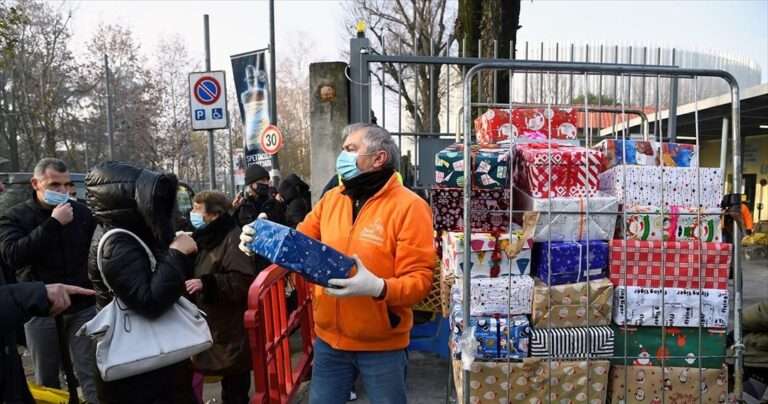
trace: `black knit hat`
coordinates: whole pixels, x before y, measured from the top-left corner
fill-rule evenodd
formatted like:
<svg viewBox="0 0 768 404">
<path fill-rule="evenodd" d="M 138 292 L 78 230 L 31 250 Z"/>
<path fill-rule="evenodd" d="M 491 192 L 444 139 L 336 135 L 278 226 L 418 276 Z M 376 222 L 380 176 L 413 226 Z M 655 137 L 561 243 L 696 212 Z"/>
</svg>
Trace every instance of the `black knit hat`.
<svg viewBox="0 0 768 404">
<path fill-rule="evenodd" d="M 245 185 L 247 186 L 259 180 L 265 179 L 269 179 L 269 175 L 268 171 L 259 165 L 252 165 L 246 169 L 245 178 Z"/>
</svg>

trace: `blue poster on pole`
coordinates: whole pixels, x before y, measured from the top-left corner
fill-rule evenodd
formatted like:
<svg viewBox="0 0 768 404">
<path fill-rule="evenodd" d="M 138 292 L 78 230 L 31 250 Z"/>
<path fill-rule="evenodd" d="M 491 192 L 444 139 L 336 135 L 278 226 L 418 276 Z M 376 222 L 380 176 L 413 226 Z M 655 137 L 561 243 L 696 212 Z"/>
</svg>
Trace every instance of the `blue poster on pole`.
<svg viewBox="0 0 768 404">
<path fill-rule="evenodd" d="M 266 62 L 266 49 L 231 56 L 233 74 L 238 100 L 240 114 L 244 127 L 244 154 L 246 167 L 257 164 L 268 170 L 272 168 L 271 156 L 263 152 L 260 147 L 260 136 L 264 128 L 269 125 L 269 108 L 270 104 L 269 83 L 269 77 Z"/>
</svg>

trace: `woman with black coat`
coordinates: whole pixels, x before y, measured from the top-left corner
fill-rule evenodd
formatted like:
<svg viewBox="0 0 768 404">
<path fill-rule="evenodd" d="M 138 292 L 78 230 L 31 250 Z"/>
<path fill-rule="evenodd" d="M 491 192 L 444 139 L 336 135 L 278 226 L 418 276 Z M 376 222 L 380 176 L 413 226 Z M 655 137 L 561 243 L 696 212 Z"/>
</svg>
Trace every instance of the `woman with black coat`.
<svg viewBox="0 0 768 404">
<path fill-rule="evenodd" d="M 187 292 L 200 309 L 207 313 L 207 321 L 213 336 L 213 346 L 208 350 L 192 357 L 194 369 L 206 375 L 222 376 L 221 387 L 222 404 L 247 404 L 249 400 L 251 362 L 248 339 L 244 326 L 244 314 L 247 307 L 248 291 L 255 277 L 253 260 L 238 249 L 240 229 L 235 219 L 227 213 L 230 202 L 224 193 L 213 191 L 204 191 L 194 195 L 191 222 L 195 229 L 193 236 L 199 248 L 195 263 L 193 279 L 186 281 Z"/>
<path fill-rule="evenodd" d="M 174 236 L 173 220 L 178 182 L 175 176 L 154 172 L 121 162 L 107 162 L 98 165 L 86 176 L 88 202 L 100 227 L 94 235 L 89 262 L 89 274 L 97 294 L 97 306 L 101 308 L 112 300 L 112 294 L 103 282 L 96 261 L 96 251 L 101 235 L 114 228 L 121 228 L 136 234 L 152 251 L 157 261 L 155 273 L 151 271 L 149 256 L 140 243 L 128 234 L 117 233 L 104 242 L 102 253 L 102 271 L 118 298 L 132 310 L 148 318 L 158 317 L 173 305 L 185 291 L 185 280 L 191 271 L 193 263 L 190 257 L 196 253 L 197 247 L 193 239 L 187 235 Z M 97 380 L 100 404 L 191 404 L 196 402 L 192 390 L 190 361 L 180 363 L 127 378 L 109 382 Z"/>
</svg>

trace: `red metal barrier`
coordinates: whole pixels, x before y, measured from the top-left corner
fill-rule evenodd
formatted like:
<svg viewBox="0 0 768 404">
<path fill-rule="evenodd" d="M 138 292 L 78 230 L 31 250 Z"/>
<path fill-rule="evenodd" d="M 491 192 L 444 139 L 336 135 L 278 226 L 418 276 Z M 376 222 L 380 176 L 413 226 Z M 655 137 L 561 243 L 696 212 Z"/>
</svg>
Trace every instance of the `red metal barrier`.
<svg viewBox="0 0 768 404">
<path fill-rule="evenodd" d="M 311 369 L 314 337 L 312 311 L 312 286 L 299 276 L 291 277 L 297 293 L 297 309 L 292 313 L 288 313 L 285 294 L 286 284 L 290 275 L 288 271 L 273 264 L 261 272 L 249 289 L 248 302 L 248 309 L 245 313 L 245 327 L 249 337 L 254 375 L 255 395 L 250 399 L 251 404 L 279 404 L 287 403 L 293 398 L 302 382 L 308 375 Z M 301 351 L 298 355 L 295 370 L 292 362 L 289 338 L 298 328 L 302 341 Z"/>
</svg>

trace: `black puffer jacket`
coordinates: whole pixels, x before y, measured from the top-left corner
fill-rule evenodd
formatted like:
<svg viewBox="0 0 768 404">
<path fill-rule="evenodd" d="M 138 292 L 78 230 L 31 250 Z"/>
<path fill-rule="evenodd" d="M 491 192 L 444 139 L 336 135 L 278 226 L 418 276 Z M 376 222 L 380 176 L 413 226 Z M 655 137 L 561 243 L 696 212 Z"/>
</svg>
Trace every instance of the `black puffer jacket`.
<svg viewBox="0 0 768 404">
<path fill-rule="evenodd" d="M 101 235 L 112 228 L 122 228 L 133 232 L 150 247 L 157 261 L 155 272 L 151 272 L 149 259 L 143 247 L 129 235 L 117 234 L 105 241 L 102 252 L 102 269 L 107 280 L 118 297 L 131 309 L 147 317 L 156 317 L 173 305 L 183 293 L 186 276 L 192 268 L 192 260 L 180 252 L 167 248 L 174 237 L 173 220 L 178 183 L 175 176 L 161 174 L 118 162 L 107 162 L 96 166 L 86 178 L 88 200 L 100 228 L 94 236 L 89 263 L 89 272 L 97 293 L 97 303 L 100 308 L 111 300 L 111 294 L 103 282 L 96 261 L 96 251 Z M 117 403 L 165 403 L 188 402 L 178 398 L 178 392 L 169 383 L 177 378 L 182 365 L 174 365 L 144 374 L 112 382 L 99 382 L 99 399 L 102 404 Z"/>
<path fill-rule="evenodd" d="M 269 196 L 260 196 L 250 195 L 245 200 L 235 211 L 233 215 L 237 220 L 239 228 L 256 220 L 261 213 L 265 213 L 270 221 L 285 224 L 285 206 L 280 202 Z"/>
<path fill-rule="evenodd" d="M 290 227 L 295 228 L 305 217 L 311 209 L 311 204 L 310 187 L 301 178 L 294 174 L 290 174 L 280 183 L 278 191 L 282 198 L 285 205 L 285 224 Z"/>
<path fill-rule="evenodd" d="M 40 282 L 31 282 L 16 284 L 6 284 L 4 274 L 0 271 L 0 402 L 8 404 L 33 404 L 34 401 L 27 387 L 25 376 L 21 361 L 16 348 L 17 341 L 16 331 L 20 325 L 27 321 L 33 316 L 47 316 L 50 307 L 47 297 L 45 286 Z"/>
<path fill-rule="evenodd" d="M 88 208 L 80 202 L 70 201 L 73 211 L 73 221 L 63 226 L 55 219 L 51 217 L 52 209 L 43 207 L 34 197 L 13 207 L 0 218 L 0 251 L 6 267 L 15 270 L 19 281 L 41 281 L 47 284 L 54 283 L 63 283 L 87 288 L 91 287 L 87 272 L 87 263 L 89 252 L 89 246 L 96 224 Z M 77 312 L 95 304 L 91 296 L 72 296 L 72 305 L 66 313 Z"/>
</svg>

